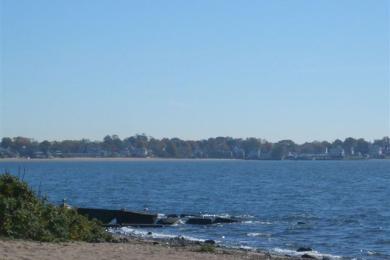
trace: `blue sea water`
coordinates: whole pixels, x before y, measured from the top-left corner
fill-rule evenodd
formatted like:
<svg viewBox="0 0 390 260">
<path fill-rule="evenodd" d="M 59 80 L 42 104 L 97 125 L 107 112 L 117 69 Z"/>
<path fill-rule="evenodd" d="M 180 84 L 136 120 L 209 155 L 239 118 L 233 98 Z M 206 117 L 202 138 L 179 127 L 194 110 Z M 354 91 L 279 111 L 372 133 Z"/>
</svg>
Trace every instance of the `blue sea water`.
<svg viewBox="0 0 390 260">
<path fill-rule="evenodd" d="M 239 223 L 206 226 L 180 225 L 171 227 L 149 230 L 161 235 L 180 235 L 201 239 L 213 239 L 227 246 L 256 248 L 282 253 L 292 253 L 298 248 L 303 246 L 310 247 L 321 253 L 351 259 L 390 259 L 390 160 L 350 161 L 246 161 L 224 160 L 171 160 L 65 161 L 48 161 L 0 161 L 0 170 L 8 170 L 23 177 L 35 190 L 47 196 L 50 202 L 59 203 L 66 197 L 69 204 L 81 207 L 93 207 L 136 210 L 147 208 L 152 212 L 167 214 L 174 213 L 210 214 L 235 216 L 244 219 Z M 123 229 L 122 231 L 142 234 L 148 230 L 140 229 Z"/>
</svg>

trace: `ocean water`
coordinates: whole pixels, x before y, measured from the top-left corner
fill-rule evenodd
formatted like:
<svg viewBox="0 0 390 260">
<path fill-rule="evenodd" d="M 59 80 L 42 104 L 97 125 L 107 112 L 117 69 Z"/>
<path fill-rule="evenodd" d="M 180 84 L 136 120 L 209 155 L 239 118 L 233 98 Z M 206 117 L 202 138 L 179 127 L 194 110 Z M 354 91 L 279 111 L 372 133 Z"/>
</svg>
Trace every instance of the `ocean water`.
<svg viewBox="0 0 390 260">
<path fill-rule="evenodd" d="M 173 236 L 180 235 L 195 239 L 213 239 L 226 246 L 263 249 L 283 254 L 293 254 L 297 248 L 304 246 L 313 248 L 317 252 L 335 258 L 339 257 L 347 259 L 390 259 L 390 160 L 350 161 L 246 161 L 224 160 L 133 160 L 103 161 L 53 161 L 0 161 L 0 170 L 8 170 L 23 177 L 35 190 L 48 197 L 49 201 L 59 204 L 65 197 L 70 205 L 82 207 L 93 207 L 136 210 L 142 211 L 145 207 L 151 212 L 163 214 L 202 214 L 234 216 L 243 219 L 240 223 L 200 226 L 181 224 L 169 228 L 137 229 L 124 228 L 114 231 L 144 235 L 151 230 L 155 236 Z"/>
</svg>

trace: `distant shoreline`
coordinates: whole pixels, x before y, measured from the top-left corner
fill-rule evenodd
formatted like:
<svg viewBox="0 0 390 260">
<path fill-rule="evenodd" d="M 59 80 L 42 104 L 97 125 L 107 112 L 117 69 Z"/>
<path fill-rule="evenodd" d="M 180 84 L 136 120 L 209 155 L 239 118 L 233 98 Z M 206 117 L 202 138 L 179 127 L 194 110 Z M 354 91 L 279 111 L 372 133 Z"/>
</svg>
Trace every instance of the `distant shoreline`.
<svg viewBox="0 0 390 260">
<path fill-rule="evenodd" d="M 0 162 L 16 162 L 21 161 L 25 162 L 42 161 L 40 162 L 49 161 L 51 162 L 56 161 L 254 161 L 252 160 L 235 159 L 213 158 L 157 158 L 159 157 L 153 158 L 147 158 L 125 157 L 69 157 L 67 158 L 29 158 L 31 159 L 25 158 L 0 158 Z"/>
<path fill-rule="evenodd" d="M 315 141 L 298 144 L 290 140 L 283 140 L 276 142 L 271 142 L 258 138 L 245 138 L 218 137 L 201 140 L 182 140 L 178 138 L 167 138 L 157 139 L 143 135 L 135 135 L 122 140 L 116 135 L 106 135 L 102 141 L 90 141 L 86 139 L 79 140 L 37 141 L 31 138 L 21 137 L 2 137 L 0 147 L 0 158 L 16 158 L 20 157 L 45 159 L 50 158 L 92 158 L 109 158 L 139 159 L 143 158 L 150 159 L 210 159 L 263 160 L 347 160 L 380 159 L 390 158 L 390 137 L 368 141 L 361 139 L 347 138 L 343 141 L 337 139 L 333 142 L 321 141 Z"/>
<path fill-rule="evenodd" d="M 57 162 L 76 162 L 74 161 L 95 162 L 99 161 L 103 162 L 105 161 L 110 162 L 131 161 L 138 162 L 147 161 L 151 162 L 156 161 L 183 161 L 181 162 L 190 161 L 252 161 L 250 162 L 257 161 L 366 161 L 379 160 L 377 161 L 385 160 L 389 160 L 390 158 L 378 159 L 373 158 L 351 159 L 345 159 L 323 160 L 253 160 L 243 159 L 221 158 L 163 158 L 159 157 L 149 158 L 125 157 L 69 157 L 65 158 L 0 158 L 0 162 Z"/>
</svg>

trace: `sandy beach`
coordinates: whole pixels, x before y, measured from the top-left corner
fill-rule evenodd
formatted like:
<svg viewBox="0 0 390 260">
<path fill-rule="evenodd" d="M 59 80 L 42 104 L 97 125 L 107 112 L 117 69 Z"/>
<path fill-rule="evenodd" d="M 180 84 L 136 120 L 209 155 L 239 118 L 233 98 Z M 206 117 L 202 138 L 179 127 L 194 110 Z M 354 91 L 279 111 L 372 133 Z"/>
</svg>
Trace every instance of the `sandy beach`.
<svg viewBox="0 0 390 260">
<path fill-rule="evenodd" d="M 279 256 L 272 256 L 266 253 L 262 253 L 230 249 L 216 248 L 214 252 L 201 252 L 201 246 L 173 246 L 162 243 L 157 243 L 152 241 L 132 240 L 122 243 L 93 243 L 77 242 L 55 243 L 47 243 L 19 240 L 0 240 L 0 260 L 14 260 L 18 259 L 29 260 L 53 260 L 51 259 L 62 260 L 84 259 L 88 260 L 111 259 L 143 260 L 148 259 L 170 260 L 189 259 L 215 260 L 222 259 L 232 260 L 235 259 L 255 259 L 259 260 L 272 259 L 296 259 L 294 258 Z"/>
</svg>

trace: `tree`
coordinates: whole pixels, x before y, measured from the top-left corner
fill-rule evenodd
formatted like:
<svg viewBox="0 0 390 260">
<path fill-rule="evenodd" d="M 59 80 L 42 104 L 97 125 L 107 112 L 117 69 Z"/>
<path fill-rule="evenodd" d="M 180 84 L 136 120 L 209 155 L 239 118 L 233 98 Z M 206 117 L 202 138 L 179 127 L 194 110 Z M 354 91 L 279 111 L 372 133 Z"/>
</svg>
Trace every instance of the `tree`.
<svg viewBox="0 0 390 260">
<path fill-rule="evenodd" d="M 281 144 L 277 143 L 273 145 L 271 151 L 271 159 L 276 160 L 281 160 L 283 157 L 284 152 L 283 150 L 283 146 Z"/>
<path fill-rule="evenodd" d="M 3 137 L 5 138 L 2 138 L 1 145 L 1 147 L 5 149 L 10 148 L 12 147 L 12 143 L 13 143 L 11 138 L 7 137 Z"/>
<path fill-rule="evenodd" d="M 247 139 L 243 141 L 242 146 L 245 151 L 246 154 L 250 154 L 248 153 L 259 150 L 261 145 L 261 141 L 259 139 L 255 138 L 251 137 L 253 138 L 247 138 Z"/>
<path fill-rule="evenodd" d="M 169 157 L 171 157 L 176 158 L 177 156 L 177 148 L 175 144 L 171 141 L 169 141 L 168 143 L 167 141 L 166 152 L 167 152 Z"/>
<path fill-rule="evenodd" d="M 359 152 L 363 155 L 364 155 L 368 154 L 369 150 L 369 143 L 364 140 L 364 139 L 361 138 L 357 140 L 356 149 L 357 152 Z"/>
<path fill-rule="evenodd" d="M 44 141 L 39 144 L 39 148 L 43 153 L 48 154 L 49 150 L 50 150 L 51 144 L 49 141 L 46 140 Z"/>
<path fill-rule="evenodd" d="M 351 137 L 349 137 L 344 140 L 343 147 L 346 153 L 352 155 L 352 150 L 355 150 L 357 145 L 357 140 Z"/>
</svg>

